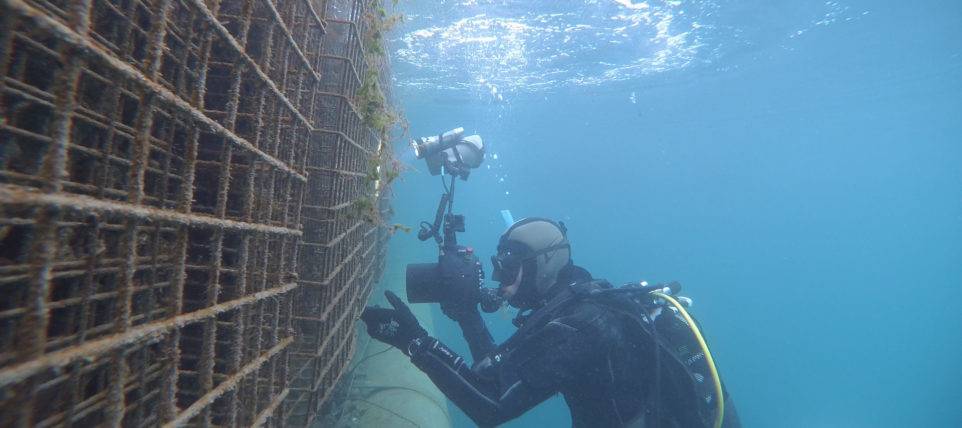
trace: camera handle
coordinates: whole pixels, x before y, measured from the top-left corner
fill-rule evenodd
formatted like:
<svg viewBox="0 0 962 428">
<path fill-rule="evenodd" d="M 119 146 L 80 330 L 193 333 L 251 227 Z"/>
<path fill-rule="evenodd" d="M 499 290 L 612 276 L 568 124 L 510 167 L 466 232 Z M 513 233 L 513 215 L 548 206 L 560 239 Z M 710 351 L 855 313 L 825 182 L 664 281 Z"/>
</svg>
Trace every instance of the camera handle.
<svg viewBox="0 0 962 428">
<path fill-rule="evenodd" d="M 433 224 L 425 221 L 420 222 L 420 229 L 417 236 L 419 240 L 425 241 L 433 237 L 439 248 L 439 261 L 446 254 L 454 255 L 462 251 L 473 251 L 469 248 L 458 246 L 456 233 L 465 231 L 465 220 L 463 215 L 453 213 L 453 208 L 456 180 L 457 176 L 452 173 L 449 185 L 442 174 L 442 182 L 445 190 L 439 201 Z M 483 311 L 489 313 L 497 311 L 505 300 L 495 290 L 482 287 L 479 278 L 478 303 Z M 476 325 L 471 325 L 466 330 L 478 330 Z M 483 277 L 483 272 L 478 264 L 479 276 Z"/>
<path fill-rule="evenodd" d="M 450 185 L 446 182 L 444 176 L 442 176 L 442 182 L 444 185 L 445 191 L 440 198 L 433 224 L 421 221 L 418 239 L 422 241 L 426 241 L 430 238 L 434 238 L 438 245 L 441 251 L 456 249 L 457 245 L 456 232 L 464 232 L 464 215 L 453 214 L 453 208 L 456 180 L 456 176 L 452 174 Z"/>
</svg>

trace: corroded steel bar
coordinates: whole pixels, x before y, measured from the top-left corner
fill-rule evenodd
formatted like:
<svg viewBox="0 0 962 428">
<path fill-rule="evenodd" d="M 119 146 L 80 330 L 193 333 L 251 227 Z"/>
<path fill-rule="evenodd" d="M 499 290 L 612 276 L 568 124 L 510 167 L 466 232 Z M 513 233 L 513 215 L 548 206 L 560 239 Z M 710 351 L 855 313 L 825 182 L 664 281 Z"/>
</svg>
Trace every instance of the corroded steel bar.
<svg viewBox="0 0 962 428">
<path fill-rule="evenodd" d="M 210 10 L 202 0 L 187 0 L 195 7 L 204 13 L 202 14 L 208 25 L 219 33 L 240 58 L 250 65 L 261 80 L 264 85 L 271 89 L 297 119 L 306 125 L 310 127 L 310 121 L 303 117 L 298 110 L 287 98 L 284 94 L 266 74 L 260 68 L 256 61 L 250 58 L 244 50 L 231 35 L 229 31 L 215 18 L 216 13 Z"/>
<path fill-rule="evenodd" d="M 343 132 L 339 131 L 324 129 L 318 129 L 313 132 L 318 133 L 330 134 L 335 135 L 343 139 L 356 148 L 362 151 L 366 154 L 369 155 L 373 153 L 373 150 L 367 149 L 345 134 Z"/>
<path fill-rule="evenodd" d="M 368 68 L 361 40 L 365 0 L 330 2 L 321 13 L 348 16 L 344 22 L 325 20 L 310 0 L 79 0 L 0 0 L 0 143 L 6 153 L 40 153 L 42 168 L 30 170 L 32 159 L 0 170 L 0 226 L 5 236 L 26 236 L 13 261 L 0 266 L 0 285 L 10 299 L 0 312 L 0 320 L 16 329 L 16 342 L 0 342 L 0 394 L 20 400 L 0 400 L 0 422 L 23 426 L 82 425 L 283 425 L 293 406 L 309 405 L 310 411 L 296 410 L 309 424 L 343 372 L 352 351 L 353 324 L 383 262 L 384 228 L 350 219 L 349 206 L 372 191 L 365 179 L 369 159 L 379 142 L 365 126 L 353 99 Z M 302 248 L 302 217 L 312 216 L 311 240 L 328 244 L 304 263 L 321 267 L 322 291 L 314 280 L 297 282 L 297 257 Z M 306 313 L 291 291 L 311 289 L 314 311 Z M 290 394 L 294 377 L 309 393 Z M 344 57 L 325 56 L 325 50 L 343 52 Z M 323 176 L 308 183 L 307 173 Z M 290 338 L 296 320 L 299 337 Z M 297 349 L 297 367 L 290 357 Z"/>
<path fill-rule="evenodd" d="M 206 409 L 218 398 L 231 389 L 236 388 L 241 380 L 249 374 L 260 368 L 266 363 L 272 361 L 273 357 L 288 347 L 294 341 L 291 336 L 280 341 L 274 346 L 246 365 L 240 370 L 221 383 L 215 388 L 196 401 L 195 403 L 183 411 L 172 421 L 164 425 L 166 427 L 176 427 L 185 425 L 191 419 Z"/>
<path fill-rule="evenodd" d="M 361 120 L 361 115 L 354 104 L 354 100 L 350 97 L 346 95 L 342 94 L 326 92 L 318 91 L 316 95 L 328 96 L 341 99 L 349 106 L 351 111 L 354 115 L 357 120 Z"/>
<path fill-rule="evenodd" d="M 334 351 L 333 354 L 344 354 L 349 355 L 353 354 L 354 342 L 355 337 L 351 334 L 348 334 L 342 341 Z M 348 360 L 345 360 L 334 379 L 331 385 L 336 385 L 342 376 L 345 374 Z M 330 398 L 330 394 L 334 392 L 334 388 L 327 388 L 319 399 L 320 402 L 324 402 Z M 327 374 L 329 370 L 333 369 L 336 361 L 332 359 L 322 371 L 323 375 Z M 318 389 L 316 385 L 314 390 Z M 347 350 L 344 349 L 346 346 Z"/>
<path fill-rule="evenodd" d="M 279 406 L 285 401 L 289 394 L 290 389 L 286 388 L 280 392 L 262 412 L 258 414 L 251 426 L 254 427 L 260 427 L 265 425 L 268 419 L 268 418 L 281 416 L 276 413 Z"/>
<path fill-rule="evenodd" d="M 43 370 L 64 367 L 76 361 L 96 358 L 122 346 L 159 339 L 169 331 L 212 318 L 218 314 L 251 304 L 255 302 L 280 296 L 298 287 L 297 283 L 289 283 L 280 287 L 274 288 L 193 312 L 186 313 L 170 319 L 132 328 L 123 334 L 110 336 L 60 351 L 44 355 L 36 359 L 0 370 L 0 388 L 21 381 Z"/>
<path fill-rule="evenodd" d="M 127 200 L 130 204 L 140 205 L 145 196 L 145 178 L 152 144 L 151 137 L 155 110 L 154 106 L 155 94 L 145 89 L 141 97 L 141 103 L 135 123 L 135 135 L 130 176 L 131 184 Z M 127 219 L 123 242 L 125 255 L 119 293 L 116 303 L 115 331 L 119 334 L 126 332 L 132 325 L 131 315 L 133 311 L 132 304 L 135 273 L 137 269 L 138 233 L 139 219 L 132 217 Z M 125 387 L 129 371 L 123 350 L 113 350 L 110 359 L 111 374 L 108 391 L 107 425 L 118 426 L 123 422 L 125 413 Z M 160 4 L 160 19 L 156 20 L 150 30 L 147 49 L 147 80 L 156 80 L 163 50 L 163 40 L 166 33 L 167 15 L 170 10 L 170 0 L 162 0 Z M 79 36 L 86 37 L 86 32 L 79 32 Z M 151 311 L 147 311 L 148 320 Z"/>
<path fill-rule="evenodd" d="M 271 11 L 272 15 L 276 20 L 276 24 L 282 31 L 284 35 L 295 51 L 296 55 L 311 72 L 311 74 L 315 81 L 321 81 L 321 75 L 315 70 L 313 68 L 306 56 L 301 50 L 298 43 L 294 39 L 293 35 L 291 31 L 284 22 L 273 1 L 267 0 L 263 0 L 263 2 L 267 8 Z"/>
<path fill-rule="evenodd" d="M 195 225 L 199 226 L 216 227 L 231 230 L 243 230 L 278 235 L 286 235 L 299 236 L 303 233 L 299 230 L 256 223 L 248 223 L 196 214 L 183 214 L 172 211 L 102 200 L 80 195 L 56 194 L 45 194 L 27 190 L 18 186 L 0 184 L 0 203 L 12 205 L 39 207 L 69 208 L 89 212 L 104 212 L 117 213 L 147 220 L 172 222 L 189 226 Z"/>
<path fill-rule="evenodd" d="M 6 76 L 8 72 L 14 35 L 14 14 L 4 13 L 0 15 L 0 76 Z M 8 106 L 4 103 L 0 103 L 0 117 L 6 118 Z M 7 84 L 5 79 L 0 79 L 0 95 L 4 92 Z"/>
<path fill-rule="evenodd" d="M 190 115 L 196 120 L 244 149 L 256 154 L 274 167 L 291 175 L 302 181 L 306 181 L 306 177 L 294 170 L 284 163 L 268 155 L 214 121 L 165 88 L 145 78 L 140 72 L 130 65 L 116 58 L 55 19 L 47 16 L 23 0 L 2 0 L 8 9 L 31 21 L 38 27 L 56 34 L 61 41 L 67 42 L 78 48 L 75 58 L 79 59 L 86 55 L 92 55 L 107 63 L 115 70 L 123 73 L 125 77 L 156 94 L 166 103 L 175 106 Z M 292 113 L 305 124 L 310 123 L 301 116 L 267 77 L 250 58 L 244 55 L 247 61 L 253 64 L 255 69 L 268 87 L 272 88 L 281 101 L 290 108 Z M 214 27 L 220 32 L 227 35 L 229 41 L 236 43 L 223 26 L 218 23 Z M 202 11 L 210 12 L 204 4 Z"/>
</svg>

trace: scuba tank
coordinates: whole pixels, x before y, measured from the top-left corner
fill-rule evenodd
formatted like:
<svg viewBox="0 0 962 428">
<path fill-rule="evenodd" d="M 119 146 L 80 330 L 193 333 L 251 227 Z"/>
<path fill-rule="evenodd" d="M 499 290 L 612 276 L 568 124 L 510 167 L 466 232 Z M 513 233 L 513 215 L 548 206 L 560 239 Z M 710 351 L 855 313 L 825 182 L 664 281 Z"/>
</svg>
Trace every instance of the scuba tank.
<svg viewBox="0 0 962 428">
<path fill-rule="evenodd" d="M 684 306 L 691 306 L 691 299 L 677 295 L 681 289 L 680 283 L 650 285 L 645 282 L 627 284 L 619 288 L 575 287 L 575 294 L 603 305 L 626 315 L 635 321 L 656 345 L 655 355 L 656 373 L 669 372 L 685 380 L 683 388 L 693 397 L 697 412 L 704 426 L 720 428 L 725 415 L 725 393 L 712 356 L 696 322 L 688 313 Z M 655 386 L 656 392 L 661 387 L 659 379 Z"/>
<path fill-rule="evenodd" d="M 691 299 L 677 295 L 682 287 L 677 283 L 650 285 L 644 282 L 627 284 L 615 289 L 605 280 L 594 280 L 586 282 L 569 284 L 567 291 L 560 294 L 529 315 L 519 314 L 514 323 L 520 329 L 498 348 L 509 349 L 515 342 L 522 342 L 552 319 L 557 311 L 579 301 L 597 303 L 634 321 L 644 335 L 654 343 L 654 371 L 656 378 L 650 398 L 656 418 L 661 405 L 660 391 L 662 384 L 660 377 L 663 372 L 669 375 L 665 379 L 682 379 L 677 385 L 671 385 L 681 396 L 689 397 L 701 426 L 717 428 L 721 427 L 726 415 L 725 407 L 726 395 L 710 352 L 696 322 L 687 312 L 685 305 L 691 306 Z M 738 419 L 732 412 L 727 412 L 732 417 Z M 643 412 L 639 418 L 648 416 Z"/>
</svg>

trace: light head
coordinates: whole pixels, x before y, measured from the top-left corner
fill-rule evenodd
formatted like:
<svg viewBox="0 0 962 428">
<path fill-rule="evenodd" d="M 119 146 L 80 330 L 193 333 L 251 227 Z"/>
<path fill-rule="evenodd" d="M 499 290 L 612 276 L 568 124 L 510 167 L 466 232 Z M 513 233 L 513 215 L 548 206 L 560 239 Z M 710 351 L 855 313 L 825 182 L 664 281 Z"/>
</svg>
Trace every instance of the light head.
<svg viewBox="0 0 962 428">
<path fill-rule="evenodd" d="M 480 166 L 484 159 L 485 148 L 480 135 L 473 135 L 462 138 L 464 128 L 456 128 L 452 130 L 437 136 L 423 137 L 412 141 L 411 145 L 417 158 L 426 160 L 431 175 L 439 175 L 443 172 L 466 180 L 471 170 Z"/>
</svg>

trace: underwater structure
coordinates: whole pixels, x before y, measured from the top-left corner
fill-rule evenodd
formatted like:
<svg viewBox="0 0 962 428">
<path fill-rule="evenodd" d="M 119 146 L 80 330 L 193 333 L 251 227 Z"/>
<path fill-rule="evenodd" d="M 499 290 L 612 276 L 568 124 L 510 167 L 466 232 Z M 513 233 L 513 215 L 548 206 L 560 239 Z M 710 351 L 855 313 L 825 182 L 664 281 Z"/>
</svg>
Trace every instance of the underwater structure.
<svg viewBox="0 0 962 428">
<path fill-rule="evenodd" d="M 0 426 L 310 425 L 346 370 L 355 345 L 355 321 L 383 268 L 389 229 L 376 219 L 389 214 L 390 187 L 370 172 L 387 144 L 355 100 L 388 80 L 387 61 L 366 59 L 365 45 L 376 0 L 1 0 L 0 5 L 0 295 Z"/>
<path fill-rule="evenodd" d="M 345 372 L 334 393 L 322 409 L 315 426 L 330 427 L 401 427 L 446 428 L 452 425 L 447 399 L 426 375 L 412 364 L 409 357 L 398 350 L 370 338 L 365 332 L 360 331 L 358 349 L 349 369 Z M 387 263 L 382 287 L 403 296 L 404 286 L 405 264 L 398 259 L 398 253 L 392 252 Z M 410 305 L 412 311 L 430 335 L 436 334 L 434 318 L 428 305 Z M 381 306 L 390 306 L 380 292 L 372 295 L 372 302 Z"/>
</svg>

